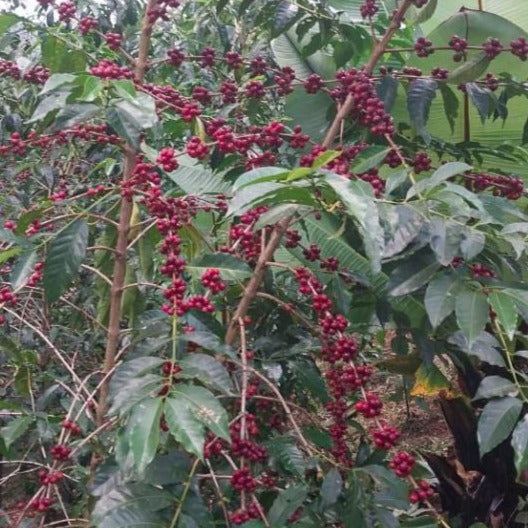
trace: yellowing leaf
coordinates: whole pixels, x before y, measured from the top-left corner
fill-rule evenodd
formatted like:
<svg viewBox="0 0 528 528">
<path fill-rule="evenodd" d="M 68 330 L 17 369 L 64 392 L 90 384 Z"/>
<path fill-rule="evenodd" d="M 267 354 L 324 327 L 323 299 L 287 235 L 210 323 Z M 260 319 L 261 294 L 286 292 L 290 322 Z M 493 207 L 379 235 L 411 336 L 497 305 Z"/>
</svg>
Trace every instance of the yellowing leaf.
<svg viewBox="0 0 528 528">
<path fill-rule="evenodd" d="M 410 393 L 412 396 L 433 397 L 441 394 L 449 398 L 454 397 L 454 395 L 449 382 L 442 372 L 434 365 L 421 365 L 415 373 L 415 383 Z"/>
</svg>

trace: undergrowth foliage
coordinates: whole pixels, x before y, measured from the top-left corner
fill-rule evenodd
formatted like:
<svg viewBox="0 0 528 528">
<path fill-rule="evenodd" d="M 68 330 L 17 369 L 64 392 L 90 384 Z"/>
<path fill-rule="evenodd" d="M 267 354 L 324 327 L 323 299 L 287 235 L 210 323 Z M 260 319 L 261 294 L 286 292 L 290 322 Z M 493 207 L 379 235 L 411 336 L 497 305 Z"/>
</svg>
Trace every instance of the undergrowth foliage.
<svg viewBox="0 0 528 528">
<path fill-rule="evenodd" d="M 526 96 L 528 12 L 512 18 L 509 1 L 488 13 L 481 2 L 460 12 L 455 0 L 276 1 L 206 1 L 150 0 L 146 3 L 38 0 L 39 10 L 27 18 L 8 12 L 0 15 L 0 61 L 1 109 L 0 350 L 2 359 L 1 446 L 2 526 L 192 527 L 241 526 L 248 528 L 518 526 L 525 517 L 528 424 L 525 418 L 528 303 L 524 177 L 528 175 Z M 400 446 L 401 427 L 384 407 L 389 395 L 378 371 L 389 371 L 421 406 L 438 400 L 451 430 L 456 458 L 430 452 L 425 430 L 421 449 L 415 452 Z"/>
</svg>

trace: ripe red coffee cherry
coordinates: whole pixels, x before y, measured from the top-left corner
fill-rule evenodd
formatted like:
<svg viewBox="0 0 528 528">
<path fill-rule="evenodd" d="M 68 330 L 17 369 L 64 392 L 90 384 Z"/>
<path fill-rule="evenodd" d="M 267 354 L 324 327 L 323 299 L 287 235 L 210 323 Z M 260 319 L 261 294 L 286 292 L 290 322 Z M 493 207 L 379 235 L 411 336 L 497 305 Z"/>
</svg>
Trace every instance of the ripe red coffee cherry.
<svg viewBox="0 0 528 528">
<path fill-rule="evenodd" d="M 396 454 L 389 463 L 389 467 L 393 470 L 398 477 L 404 478 L 410 475 L 412 471 L 415 461 L 413 456 L 405 452 L 401 451 Z"/>
</svg>

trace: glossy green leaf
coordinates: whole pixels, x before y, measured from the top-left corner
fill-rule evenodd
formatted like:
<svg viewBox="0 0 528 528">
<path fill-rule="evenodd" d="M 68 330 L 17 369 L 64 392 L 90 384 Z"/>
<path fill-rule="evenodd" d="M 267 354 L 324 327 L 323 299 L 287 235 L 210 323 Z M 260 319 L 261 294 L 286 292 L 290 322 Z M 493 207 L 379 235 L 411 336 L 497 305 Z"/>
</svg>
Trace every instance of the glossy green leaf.
<svg viewBox="0 0 528 528">
<path fill-rule="evenodd" d="M 500 291 L 493 291 L 488 295 L 488 300 L 492 308 L 497 315 L 498 320 L 509 339 L 512 339 L 517 328 L 518 320 L 518 316 L 514 301 L 511 296 Z"/>
<path fill-rule="evenodd" d="M 431 281 L 428 286 L 425 295 L 424 303 L 431 325 L 435 328 L 439 326 L 455 309 L 455 304 L 456 294 L 461 285 L 454 275 L 443 275 Z"/>
<path fill-rule="evenodd" d="M 430 135 L 427 129 L 427 125 L 431 104 L 433 100 L 436 96 L 437 82 L 431 79 L 415 79 L 410 84 L 407 94 L 407 107 L 410 120 L 417 133 L 423 137 L 427 143 L 430 139 Z"/>
<path fill-rule="evenodd" d="M 474 343 L 476 339 L 483 331 L 488 320 L 489 311 L 486 296 L 481 290 L 475 290 L 463 289 L 456 294 L 455 309 L 457 321 L 460 328 L 467 339 L 470 347 Z"/>
<path fill-rule="evenodd" d="M 303 87 L 297 87 L 286 99 L 285 111 L 286 115 L 292 118 L 293 122 L 302 126 L 303 132 L 309 135 L 316 141 L 322 139 L 328 126 L 329 120 L 329 115 L 333 110 L 333 103 L 330 97 L 322 92 L 312 95 L 307 95 Z M 307 39 L 303 39 L 300 43 L 292 28 L 271 42 L 271 46 L 275 59 L 281 67 L 289 66 L 293 68 L 298 78 L 305 79 L 315 72 L 325 78 L 332 77 L 335 71 L 331 57 L 320 51 L 312 54 L 308 57 L 303 57 L 301 51 Z"/>
<path fill-rule="evenodd" d="M 25 284 L 33 272 L 38 259 L 38 254 L 35 250 L 30 252 L 21 254 L 17 259 L 16 263 L 10 276 L 10 280 L 12 289 L 17 290 Z"/>
<path fill-rule="evenodd" d="M 265 445 L 270 458 L 270 464 L 277 469 L 299 477 L 304 475 L 308 466 L 307 461 L 303 453 L 297 445 L 295 439 L 291 435 L 273 436 Z"/>
<path fill-rule="evenodd" d="M 236 179 L 233 185 L 233 191 L 236 192 L 241 188 L 250 185 L 267 181 L 275 181 L 285 179 L 290 172 L 288 168 L 274 167 L 259 167 L 244 173 Z"/>
<path fill-rule="evenodd" d="M 528 415 L 525 415 L 517 424 L 513 432 L 512 437 L 511 444 L 514 451 L 514 462 L 518 477 L 521 477 L 522 473 L 528 469 Z"/>
<path fill-rule="evenodd" d="M 57 234 L 50 244 L 46 255 L 43 273 L 43 283 L 46 296 L 48 302 L 52 302 L 56 301 L 78 273 L 81 264 L 85 257 L 88 240 L 88 226 L 84 220 L 80 219 L 75 221 Z"/>
<path fill-rule="evenodd" d="M 172 387 L 170 395 L 166 400 L 165 416 L 171 432 L 177 441 L 181 443 L 185 449 L 201 458 L 203 454 L 203 448 L 206 428 L 216 435 L 229 441 L 230 437 L 229 433 L 227 413 L 212 393 L 202 387 L 180 384 Z"/>
<path fill-rule="evenodd" d="M 482 123 L 484 123 L 487 118 L 490 114 L 490 109 L 493 102 L 494 104 L 494 97 L 491 91 L 488 89 L 480 86 L 475 83 L 466 83 L 466 89 L 470 99 L 476 108 L 480 116 Z"/>
<path fill-rule="evenodd" d="M 138 483 L 128 483 L 130 484 L 116 486 L 99 498 L 92 513 L 92 522 L 99 528 L 144 528 L 148 526 L 152 528 L 162 528 L 166 526 L 166 518 L 157 512 L 173 504 L 174 500 L 172 493 L 154 486 Z"/>
<path fill-rule="evenodd" d="M 175 183 L 187 194 L 194 194 L 198 195 L 205 194 L 222 194 L 229 193 L 231 189 L 231 185 L 222 179 L 222 177 L 212 172 L 211 170 L 199 165 L 189 166 L 181 164 L 179 168 L 168 174 L 169 178 Z"/>
<path fill-rule="evenodd" d="M 226 369 L 221 362 L 208 355 L 196 353 L 184 357 L 178 364 L 182 370 L 180 374 L 182 376 L 194 377 L 198 379 L 202 382 L 210 386 L 227 394 L 233 393 L 233 384 L 229 375 Z"/>
<path fill-rule="evenodd" d="M 13 419 L 6 425 L 0 429 L 0 436 L 3 440 L 8 450 L 21 436 L 25 434 L 33 422 L 33 418 L 28 416 L 21 416 Z"/>
<path fill-rule="evenodd" d="M 287 523 L 288 517 L 294 513 L 303 503 L 307 496 L 307 490 L 304 486 L 292 485 L 292 486 L 280 491 L 277 497 L 273 503 L 268 513 L 268 520 L 272 525 L 283 526 Z"/>
<path fill-rule="evenodd" d="M 409 261 L 397 267 L 392 273 L 389 279 L 388 287 L 390 295 L 396 297 L 406 295 L 415 291 L 423 287 L 434 275 L 440 266 L 434 255 L 427 253 L 422 253 L 413 256 Z"/>
<path fill-rule="evenodd" d="M 336 503 L 342 491 L 343 487 L 343 480 L 340 473 L 337 469 L 333 468 L 326 474 L 321 487 L 321 495 L 323 507 L 327 507 Z"/>
<path fill-rule="evenodd" d="M 491 451 L 508 437 L 514 428 L 521 413 L 523 404 L 520 400 L 512 397 L 506 397 L 489 401 L 484 408 L 478 422 L 477 434 L 480 456 L 483 456 Z"/>
<path fill-rule="evenodd" d="M 246 279 L 251 276 L 252 271 L 246 263 L 240 259 L 232 255 L 221 253 L 215 254 L 208 254 L 189 264 L 186 269 L 189 273 L 198 278 L 208 269 L 214 268 L 219 270 L 222 280 L 233 280 L 238 281 Z"/>
<path fill-rule="evenodd" d="M 451 71 L 448 77 L 448 82 L 457 85 L 467 83 L 470 85 L 468 92 L 471 97 L 471 91 L 478 86 L 471 82 L 477 79 L 486 72 L 491 61 L 487 57 L 485 53 L 481 52 Z"/>
<path fill-rule="evenodd" d="M 491 376 L 487 376 L 482 380 L 474 397 L 473 400 L 486 399 L 515 395 L 518 391 L 516 385 L 511 381 L 500 376 L 493 375 Z"/>
<path fill-rule="evenodd" d="M 135 465 L 138 472 L 142 474 L 146 468 L 154 458 L 158 447 L 160 432 L 160 420 L 163 407 L 163 400 L 160 398 L 151 398 L 138 403 L 132 410 L 128 424 L 128 430 L 130 449 L 134 457 Z"/>
<path fill-rule="evenodd" d="M 464 173 L 472 168 L 470 165 L 460 162 L 449 162 L 440 166 L 430 177 L 422 179 L 410 188 L 407 194 L 406 199 L 408 200 L 416 195 L 435 188 L 444 182 L 457 175 Z"/>
<path fill-rule="evenodd" d="M 0 14 L 0 38 L 14 25 L 22 20 L 19 16 L 11 13 Z"/>
<path fill-rule="evenodd" d="M 350 167 L 350 171 L 356 174 L 361 174 L 366 172 L 373 168 L 377 167 L 382 163 L 390 149 L 386 147 L 377 145 L 373 145 L 360 152 L 353 160 Z"/>
<path fill-rule="evenodd" d="M 43 65 L 50 69 L 52 73 L 59 73 L 80 72 L 84 71 L 86 64 L 86 56 L 82 51 L 69 47 L 65 41 L 49 33 L 42 38 L 41 47 L 42 61 Z"/>
<path fill-rule="evenodd" d="M 351 181 L 333 174 L 327 174 L 326 179 L 327 183 L 331 186 L 346 207 L 348 213 L 354 220 L 362 237 L 365 250 L 370 261 L 373 272 L 376 273 L 381 270 L 381 255 L 383 244 L 383 232 L 379 222 L 379 216 L 372 189 L 369 184 L 355 180 Z"/>
<path fill-rule="evenodd" d="M 139 92 L 133 100 L 127 99 L 118 100 L 106 110 L 106 115 L 109 125 L 124 139 L 134 146 L 138 147 L 139 136 L 143 131 L 153 127 L 158 122 L 155 106 L 155 100 L 149 95 Z"/>
</svg>

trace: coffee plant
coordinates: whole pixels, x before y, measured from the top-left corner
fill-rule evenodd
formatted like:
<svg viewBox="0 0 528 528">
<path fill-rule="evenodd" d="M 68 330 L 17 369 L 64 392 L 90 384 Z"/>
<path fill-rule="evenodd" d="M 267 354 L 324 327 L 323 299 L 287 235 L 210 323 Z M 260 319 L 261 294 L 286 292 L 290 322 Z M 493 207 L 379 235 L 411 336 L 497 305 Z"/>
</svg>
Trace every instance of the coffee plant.
<svg viewBox="0 0 528 528">
<path fill-rule="evenodd" d="M 32 6 L 9 0 L 0 16 L 0 399 L 0 525 L 7 527 L 302 528 L 443 528 L 525 526 L 528 522 L 528 212 L 524 181 L 528 176 L 528 5 L 517 0 L 39 0 Z M 412 449 L 401 443 L 401 420 L 386 408 L 396 389 L 383 372 L 402 380 L 407 395 L 429 410 L 439 404 L 451 435 L 449 453 L 434 451 L 425 429 Z"/>
</svg>

